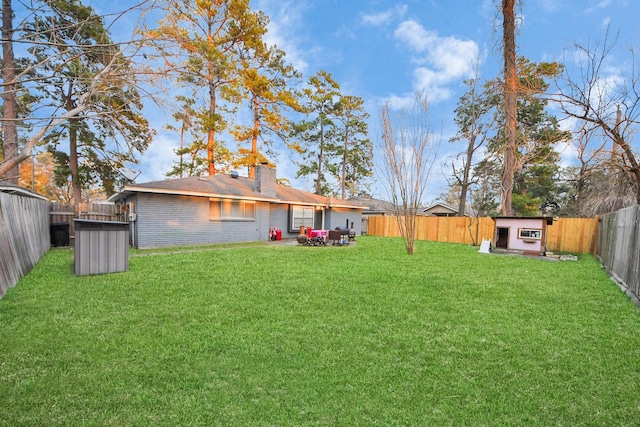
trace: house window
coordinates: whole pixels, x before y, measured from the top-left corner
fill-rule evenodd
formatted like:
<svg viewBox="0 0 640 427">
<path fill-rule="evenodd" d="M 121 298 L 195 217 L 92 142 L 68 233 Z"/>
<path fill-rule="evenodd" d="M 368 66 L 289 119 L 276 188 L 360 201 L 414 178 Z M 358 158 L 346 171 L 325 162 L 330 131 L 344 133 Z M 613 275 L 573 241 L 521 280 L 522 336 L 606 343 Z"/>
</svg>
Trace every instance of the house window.
<svg viewBox="0 0 640 427">
<path fill-rule="evenodd" d="M 542 235 L 542 230 L 540 229 L 530 229 L 522 228 L 524 229 L 519 229 L 519 238 L 525 240 L 540 240 Z"/>
<path fill-rule="evenodd" d="M 291 231 L 298 231 L 301 226 L 308 227 L 314 227 L 314 220 L 315 208 L 308 206 L 299 206 L 293 205 L 290 210 L 291 218 L 290 225 L 291 223 Z"/>
<path fill-rule="evenodd" d="M 211 220 L 234 221 L 255 221 L 255 202 L 250 202 L 235 200 L 210 200 L 210 214 L 209 216 Z"/>
</svg>

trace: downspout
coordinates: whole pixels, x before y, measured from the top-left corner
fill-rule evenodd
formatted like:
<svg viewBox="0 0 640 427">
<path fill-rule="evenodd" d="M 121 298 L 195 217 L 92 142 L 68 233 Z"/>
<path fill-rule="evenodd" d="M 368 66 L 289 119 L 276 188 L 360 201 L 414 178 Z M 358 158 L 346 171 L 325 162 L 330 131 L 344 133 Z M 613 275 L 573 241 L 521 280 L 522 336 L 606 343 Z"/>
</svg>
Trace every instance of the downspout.
<svg viewBox="0 0 640 427">
<path fill-rule="evenodd" d="M 330 196 L 327 196 L 327 199 L 325 208 L 322 213 L 322 228 L 323 230 L 326 229 L 326 223 L 325 225 L 326 217 L 326 213 L 330 207 Z"/>
</svg>

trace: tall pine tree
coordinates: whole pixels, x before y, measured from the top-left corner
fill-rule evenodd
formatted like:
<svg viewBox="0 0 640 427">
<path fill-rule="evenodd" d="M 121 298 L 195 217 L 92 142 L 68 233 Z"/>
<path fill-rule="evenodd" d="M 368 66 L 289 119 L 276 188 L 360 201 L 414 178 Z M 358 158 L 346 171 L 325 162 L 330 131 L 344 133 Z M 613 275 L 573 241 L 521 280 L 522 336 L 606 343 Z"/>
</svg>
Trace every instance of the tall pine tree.
<svg viewBox="0 0 640 427">
<path fill-rule="evenodd" d="M 219 163 L 230 163 L 230 155 L 216 135 L 228 127 L 228 118 L 224 114 L 224 101 L 231 101 L 241 79 L 239 75 L 241 67 L 238 46 L 246 46 L 250 48 L 258 44 L 266 30 L 267 17 L 260 12 L 252 12 L 248 0 L 168 0 L 165 7 L 165 15 L 158 27 L 145 33 L 164 54 L 165 72 L 191 93 L 190 97 L 194 102 L 193 109 L 196 114 L 194 123 L 205 132 L 208 171 L 210 175 L 215 175 Z M 200 96 L 204 92 L 206 96 Z"/>
<path fill-rule="evenodd" d="M 334 176 L 339 172 L 335 160 L 339 149 L 338 140 L 337 115 L 339 108 L 338 104 L 341 97 L 339 84 L 325 71 L 320 71 L 309 78 L 308 85 L 302 92 L 300 98 L 306 117 L 292 126 L 292 137 L 301 149 L 302 161 L 298 163 L 299 170 L 296 177 L 315 175 L 315 193 L 321 195 L 331 193 L 332 189 L 328 183 L 325 175 L 325 171 Z"/>
</svg>

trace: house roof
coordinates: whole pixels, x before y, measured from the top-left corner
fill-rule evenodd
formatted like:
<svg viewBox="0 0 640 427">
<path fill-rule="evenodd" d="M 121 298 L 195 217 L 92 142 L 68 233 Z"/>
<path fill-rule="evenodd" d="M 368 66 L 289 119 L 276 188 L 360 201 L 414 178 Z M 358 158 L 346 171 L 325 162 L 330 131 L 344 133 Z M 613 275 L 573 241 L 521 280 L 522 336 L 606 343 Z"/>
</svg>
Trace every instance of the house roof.
<svg viewBox="0 0 640 427">
<path fill-rule="evenodd" d="M 136 184 L 126 185 L 122 191 L 110 197 L 108 201 L 115 202 L 135 193 L 144 193 L 167 194 L 215 198 L 261 201 L 288 204 L 298 204 L 331 207 L 342 207 L 354 209 L 363 209 L 363 207 L 355 203 L 331 197 L 317 195 L 280 184 L 275 184 L 276 192 L 275 197 L 263 194 L 257 191 L 254 179 L 245 177 L 220 174 L 212 176 L 202 177 L 197 176 Z"/>
<path fill-rule="evenodd" d="M 367 213 L 373 215 L 383 213 L 393 214 L 395 211 L 393 203 L 386 201 L 369 197 L 353 196 L 349 198 L 350 203 L 351 202 L 357 203 L 364 207 L 368 208 Z"/>
<path fill-rule="evenodd" d="M 49 199 L 46 197 L 37 193 L 21 187 L 7 182 L 0 181 L 0 192 L 12 194 L 17 194 L 23 196 L 35 198 L 48 201 Z"/>
</svg>

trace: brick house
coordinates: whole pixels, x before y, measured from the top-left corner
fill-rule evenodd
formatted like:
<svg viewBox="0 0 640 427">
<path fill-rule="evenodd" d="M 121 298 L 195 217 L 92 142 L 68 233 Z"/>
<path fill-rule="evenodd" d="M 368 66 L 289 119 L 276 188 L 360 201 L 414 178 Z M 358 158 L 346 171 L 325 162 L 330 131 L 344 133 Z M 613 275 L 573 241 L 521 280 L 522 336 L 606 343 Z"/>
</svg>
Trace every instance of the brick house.
<svg viewBox="0 0 640 427">
<path fill-rule="evenodd" d="M 191 177 L 128 185 L 109 199 L 119 205 L 129 215 L 131 244 L 137 248 L 257 241 L 269 240 L 271 227 L 281 230 L 282 238 L 293 238 L 299 234 L 300 225 L 317 229 L 334 229 L 338 227 L 353 227 L 357 235 L 361 233 L 361 219 L 363 206 L 353 202 L 314 194 L 276 183 L 276 170 L 260 164 L 256 169 L 255 179 L 225 174 L 203 177 Z"/>
</svg>

